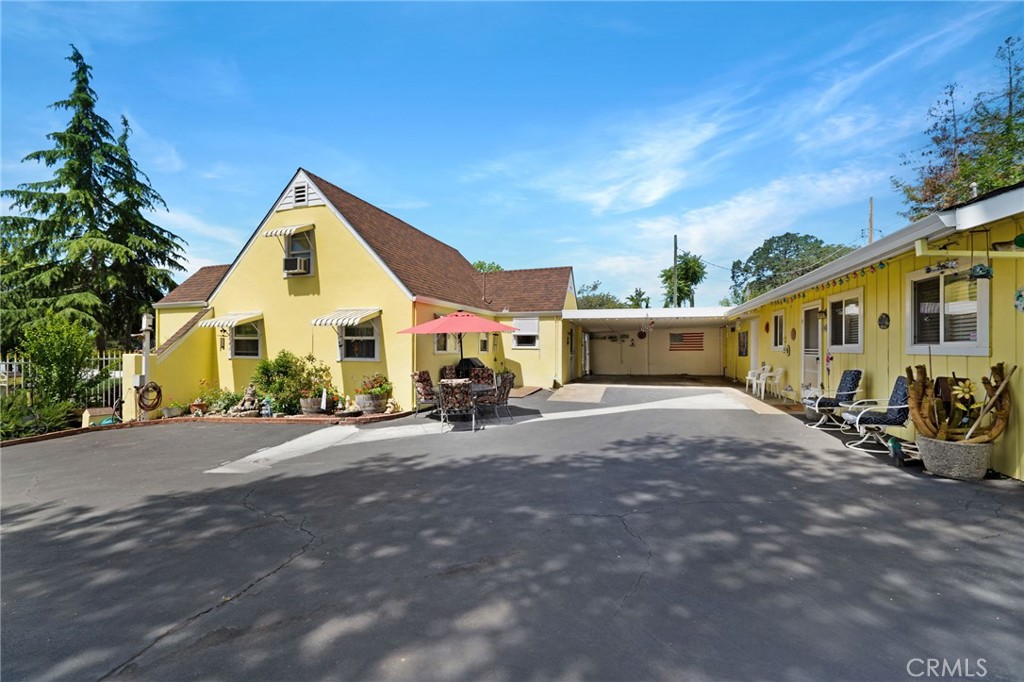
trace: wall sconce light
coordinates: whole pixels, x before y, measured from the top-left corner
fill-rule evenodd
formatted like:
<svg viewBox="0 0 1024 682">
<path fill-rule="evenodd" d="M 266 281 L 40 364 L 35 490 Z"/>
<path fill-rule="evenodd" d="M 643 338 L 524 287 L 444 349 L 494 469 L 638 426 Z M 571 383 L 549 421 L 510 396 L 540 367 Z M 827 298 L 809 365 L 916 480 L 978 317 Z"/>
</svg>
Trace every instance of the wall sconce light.
<svg viewBox="0 0 1024 682">
<path fill-rule="evenodd" d="M 817 319 L 820 321 L 825 321 L 827 318 L 827 311 L 824 309 L 819 309 L 817 312 Z"/>
</svg>

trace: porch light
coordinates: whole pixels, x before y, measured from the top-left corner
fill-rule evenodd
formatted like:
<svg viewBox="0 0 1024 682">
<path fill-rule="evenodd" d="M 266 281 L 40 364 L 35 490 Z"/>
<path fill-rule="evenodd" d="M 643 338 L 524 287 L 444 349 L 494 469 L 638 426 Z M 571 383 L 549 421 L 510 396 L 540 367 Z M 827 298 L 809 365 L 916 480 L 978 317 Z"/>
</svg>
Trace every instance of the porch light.
<svg viewBox="0 0 1024 682">
<path fill-rule="evenodd" d="M 819 309 L 817 312 L 817 319 L 820 321 L 825 321 L 827 318 L 827 311 L 824 309 Z"/>
</svg>

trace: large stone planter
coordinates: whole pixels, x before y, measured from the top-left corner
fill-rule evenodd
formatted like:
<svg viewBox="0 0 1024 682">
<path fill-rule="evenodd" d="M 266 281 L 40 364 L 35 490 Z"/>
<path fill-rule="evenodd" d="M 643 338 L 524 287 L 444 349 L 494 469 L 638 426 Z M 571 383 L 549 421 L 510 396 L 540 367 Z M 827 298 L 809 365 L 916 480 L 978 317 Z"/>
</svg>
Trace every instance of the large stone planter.
<svg viewBox="0 0 1024 682">
<path fill-rule="evenodd" d="M 973 443 L 967 444 L 960 442 L 938 440 L 918 435 L 916 441 L 924 467 L 935 475 L 952 479 L 973 481 L 983 479 L 990 465 L 993 443 Z"/>
<path fill-rule="evenodd" d="M 355 394 L 355 401 L 357 405 L 364 414 L 371 414 L 384 413 L 387 402 L 391 394 L 383 394 L 379 395 L 369 394 Z"/>
</svg>

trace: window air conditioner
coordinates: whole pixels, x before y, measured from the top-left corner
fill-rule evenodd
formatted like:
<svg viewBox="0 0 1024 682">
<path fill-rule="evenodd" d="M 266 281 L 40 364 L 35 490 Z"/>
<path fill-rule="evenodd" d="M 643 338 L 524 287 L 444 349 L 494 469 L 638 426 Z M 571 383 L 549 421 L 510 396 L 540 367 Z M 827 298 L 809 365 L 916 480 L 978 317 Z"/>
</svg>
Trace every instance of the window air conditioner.
<svg viewBox="0 0 1024 682">
<path fill-rule="evenodd" d="M 285 274 L 305 274 L 309 273 L 309 259 L 302 257 L 287 257 L 283 259 L 283 269 Z"/>
</svg>

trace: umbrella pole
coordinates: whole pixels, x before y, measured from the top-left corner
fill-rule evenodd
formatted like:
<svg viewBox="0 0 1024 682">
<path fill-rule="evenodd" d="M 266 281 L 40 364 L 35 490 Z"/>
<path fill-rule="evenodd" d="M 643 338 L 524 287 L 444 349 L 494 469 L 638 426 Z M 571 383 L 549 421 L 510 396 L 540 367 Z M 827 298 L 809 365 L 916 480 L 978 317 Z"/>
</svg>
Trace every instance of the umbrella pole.
<svg viewBox="0 0 1024 682">
<path fill-rule="evenodd" d="M 459 342 L 460 356 L 460 361 L 465 359 L 464 358 L 463 335 L 463 333 L 459 333 L 458 338 Z"/>
</svg>

